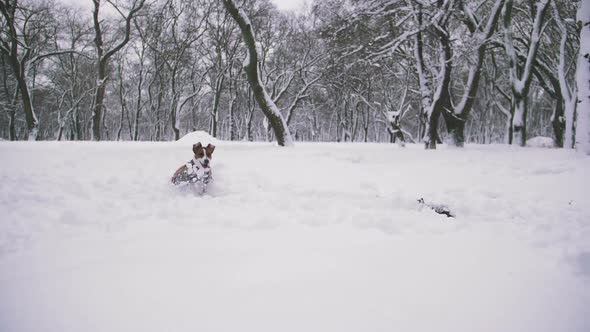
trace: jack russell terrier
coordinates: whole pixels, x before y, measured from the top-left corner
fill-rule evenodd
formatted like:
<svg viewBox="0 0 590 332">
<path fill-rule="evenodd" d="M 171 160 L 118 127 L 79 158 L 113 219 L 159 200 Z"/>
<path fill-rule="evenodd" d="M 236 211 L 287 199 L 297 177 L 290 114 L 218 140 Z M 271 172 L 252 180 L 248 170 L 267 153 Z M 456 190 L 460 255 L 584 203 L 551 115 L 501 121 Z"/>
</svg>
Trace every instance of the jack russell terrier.
<svg viewBox="0 0 590 332">
<path fill-rule="evenodd" d="M 200 183 L 205 186 L 213 180 L 210 164 L 215 147 L 214 145 L 209 144 L 205 147 L 202 146 L 201 142 L 194 144 L 192 149 L 194 153 L 193 158 L 185 164 L 178 168 L 172 177 L 171 182 L 176 185 L 191 183 Z"/>
</svg>

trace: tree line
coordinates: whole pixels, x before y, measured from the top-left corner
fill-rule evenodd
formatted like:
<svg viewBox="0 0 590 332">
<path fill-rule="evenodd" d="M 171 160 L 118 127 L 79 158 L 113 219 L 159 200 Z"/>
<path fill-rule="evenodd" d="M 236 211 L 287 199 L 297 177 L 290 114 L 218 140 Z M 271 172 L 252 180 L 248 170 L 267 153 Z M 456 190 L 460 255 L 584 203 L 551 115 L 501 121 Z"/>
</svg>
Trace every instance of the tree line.
<svg viewBox="0 0 590 332">
<path fill-rule="evenodd" d="M 399 142 L 419 142 L 432 149 L 442 142 L 461 147 L 467 142 L 523 144 L 533 136 L 552 136 L 555 146 L 572 148 L 577 140 L 576 119 L 583 114 L 575 78 L 580 51 L 580 34 L 586 25 L 576 17 L 582 1 L 560 0 L 325 0 L 312 2 L 299 12 L 281 12 L 268 0 L 93 0 L 77 5 L 51 0 L 0 0 L 0 137 L 7 140 L 176 140 L 185 133 L 203 129 L 219 139 L 238 140 Z"/>
</svg>

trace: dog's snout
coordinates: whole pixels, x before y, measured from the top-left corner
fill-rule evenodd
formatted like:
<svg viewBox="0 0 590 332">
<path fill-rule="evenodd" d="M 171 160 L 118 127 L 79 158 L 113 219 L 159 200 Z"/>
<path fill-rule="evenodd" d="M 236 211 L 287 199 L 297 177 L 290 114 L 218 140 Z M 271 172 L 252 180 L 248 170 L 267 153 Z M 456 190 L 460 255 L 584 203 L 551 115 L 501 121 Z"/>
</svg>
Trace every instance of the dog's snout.
<svg viewBox="0 0 590 332">
<path fill-rule="evenodd" d="M 209 159 L 205 159 L 204 162 L 204 164 L 209 164 Z"/>
</svg>

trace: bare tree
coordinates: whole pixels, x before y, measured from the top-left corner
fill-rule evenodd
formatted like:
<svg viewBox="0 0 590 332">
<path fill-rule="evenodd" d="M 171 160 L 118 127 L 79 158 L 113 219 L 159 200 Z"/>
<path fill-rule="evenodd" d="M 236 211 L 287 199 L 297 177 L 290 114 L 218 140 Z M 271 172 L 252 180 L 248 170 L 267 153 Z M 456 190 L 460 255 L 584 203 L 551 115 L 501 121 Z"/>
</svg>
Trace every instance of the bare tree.
<svg viewBox="0 0 590 332">
<path fill-rule="evenodd" d="M 488 42 L 494 32 L 505 0 L 496 0 L 491 10 L 485 23 L 480 21 L 465 3 L 465 1 L 460 1 L 460 8 L 463 12 L 464 20 L 471 34 L 475 45 L 472 63 L 469 68 L 468 80 L 465 84 L 464 92 L 458 104 L 454 106 L 451 111 L 443 112 L 448 131 L 450 135 L 449 143 L 462 148 L 465 142 L 464 132 L 465 124 L 475 101 L 479 86 L 483 63 Z"/>
<path fill-rule="evenodd" d="M 506 50 L 509 60 L 509 72 L 512 95 L 513 111 L 512 118 L 511 133 L 509 143 L 515 142 L 523 147 L 526 143 L 526 118 L 528 110 L 528 98 L 533 75 L 533 68 L 537 55 L 546 10 L 549 0 L 541 0 L 537 2 L 532 23 L 533 26 L 530 37 L 530 43 L 524 65 L 519 66 L 517 54 L 515 50 L 513 41 L 514 37 L 514 29 L 512 21 L 513 11 L 513 0 L 507 0 L 504 9 L 504 20 L 503 24 L 505 39 Z"/>
<path fill-rule="evenodd" d="M 411 141 L 424 142 L 425 148 L 435 148 L 442 140 L 460 147 L 465 143 L 523 142 L 527 135 L 555 136 L 556 146 L 573 144 L 578 92 L 574 82 L 580 41 L 573 17 L 581 1 L 545 0 L 381 0 L 318 0 L 301 13 L 285 13 L 277 9 L 270 0 L 156 0 L 152 1 L 140 0 L 93 0 L 94 9 L 82 16 L 65 4 L 53 6 L 53 0 L 0 0 L 5 12 L 0 14 L 0 136 L 12 139 L 35 136 L 39 139 L 100 139 L 163 140 L 179 138 L 183 131 L 207 130 L 220 139 L 277 140 L 286 146 L 292 139 L 320 141 Z M 17 62 L 11 55 L 14 38 L 10 25 L 12 15 L 16 34 Z M 20 88 L 25 85 L 29 97 Z M 45 55 L 55 53 L 51 60 Z"/>
<path fill-rule="evenodd" d="M 105 1 L 112 5 L 115 9 L 124 19 L 124 33 L 123 38 L 109 49 L 105 49 L 103 34 L 99 12 L 100 10 L 101 0 L 93 0 L 94 7 L 93 12 L 93 20 L 95 35 L 94 39 L 96 48 L 97 61 L 96 84 L 97 84 L 93 104 L 93 139 L 97 141 L 101 141 L 101 123 L 103 119 L 104 101 L 107 81 L 109 77 L 108 74 L 108 68 L 111 57 L 121 50 L 130 40 L 132 19 L 135 17 L 144 5 L 145 0 L 133 0 L 132 6 L 128 13 L 124 14 L 117 4 L 109 0 Z"/>
<path fill-rule="evenodd" d="M 568 148 L 573 148 L 574 138 L 574 118 L 576 110 L 577 92 L 574 85 L 569 83 L 567 76 L 567 69 L 568 67 L 566 62 L 567 53 L 566 48 L 570 34 L 568 33 L 567 21 L 563 19 L 555 0 L 551 2 L 552 7 L 553 7 L 554 19 L 559 28 L 561 35 L 559 51 L 559 60 L 557 72 L 558 74 L 559 89 L 561 93 L 561 98 L 565 105 L 565 143 L 561 146 Z M 553 121 L 560 120 L 554 117 Z"/>
<path fill-rule="evenodd" d="M 70 49 L 79 51 L 75 53 L 64 54 L 57 56 L 48 69 L 48 75 L 53 85 L 53 90 L 58 101 L 56 116 L 58 125 L 56 137 L 57 140 L 65 139 L 76 140 L 84 139 L 85 135 L 80 119 L 82 110 L 86 109 L 85 104 L 90 104 L 91 98 L 94 88 L 92 77 L 92 60 L 84 54 L 87 48 L 91 48 L 91 28 L 84 19 L 73 9 L 65 7 L 59 9 L 57 17 L 60 23 L 60 29 L 63 33 L 61 43 L 68 45 Z"/>
<path fill-rule="evenodd" d="M 29 140 L 37 140 L 39 122 L 33 106 L 32 93 L 28 81 L 29 72 L 34 65 L 48 57 L 72 52 L 72 50 L 44 50 L 45 46 L 50 43 L 52 38 L 56 37 L 55 32 L 50 30 L 53 25 L 50 21 L 52 17 L 49 13 L 50 3 L 32 4 L 19 5 L 18 0 L 0 0 L 0 13 L 4 21 L 0 35 L 0 51 L 10 65 L 17 84 L 27 125 L 27 136 Z"/>
<path fill-rule="evenodd" d="M 219 7 L 215 6 L 206 21 L 208 42 L 208 47 L 203 50 L 210 65 L 209 78 L 209 83 L 213 97 L 210 113 L 210 120 L 209 133 L 214 137 L 218 137 L 219 117 L 219 110 L 222 97 L 228 77 L 230 71 L 233 64 L 234 58 L 238 50 L 239 42 L 239 37 L 235 34 L 236 26 L 223 6 Z"/>
<path fill-rule="evenodd" d="M 430 105 L 423 105 L 426 126 L 423 140 L 426 149 L 435 149 L 438 138 L 438 120 L 441 114 L 451 110 L 451 97 L 449 88 L 451 80 L 453 50 L 451 45 L 450 34 L 448 28 L 448 20 L 454 4 L 454 0 L 442 1 L 444 0 L 437 0 L 436 7 L 441 14 L 434 26 L 433 30 L 439 45 L 439 63 L 437 75 L 437 84 L 432 96 Z M 418 63 L 424 61 L 417 58 Z M 426 80 L 423 76 L 421 79 Z"/>
</svg>

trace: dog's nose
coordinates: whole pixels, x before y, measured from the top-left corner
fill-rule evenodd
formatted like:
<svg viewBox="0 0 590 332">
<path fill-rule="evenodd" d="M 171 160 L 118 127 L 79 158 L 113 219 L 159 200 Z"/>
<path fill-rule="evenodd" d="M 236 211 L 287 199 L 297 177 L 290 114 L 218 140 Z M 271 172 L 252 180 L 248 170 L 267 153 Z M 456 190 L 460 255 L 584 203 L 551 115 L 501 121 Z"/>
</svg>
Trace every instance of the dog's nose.
<svg viewBox="0 0 590 332">
<path fill-rule="evenodd" d="M 209 163 L 209 159 L 205 159 L 204 162 L 204 164 L 208 164 Z"/>
</svg>

